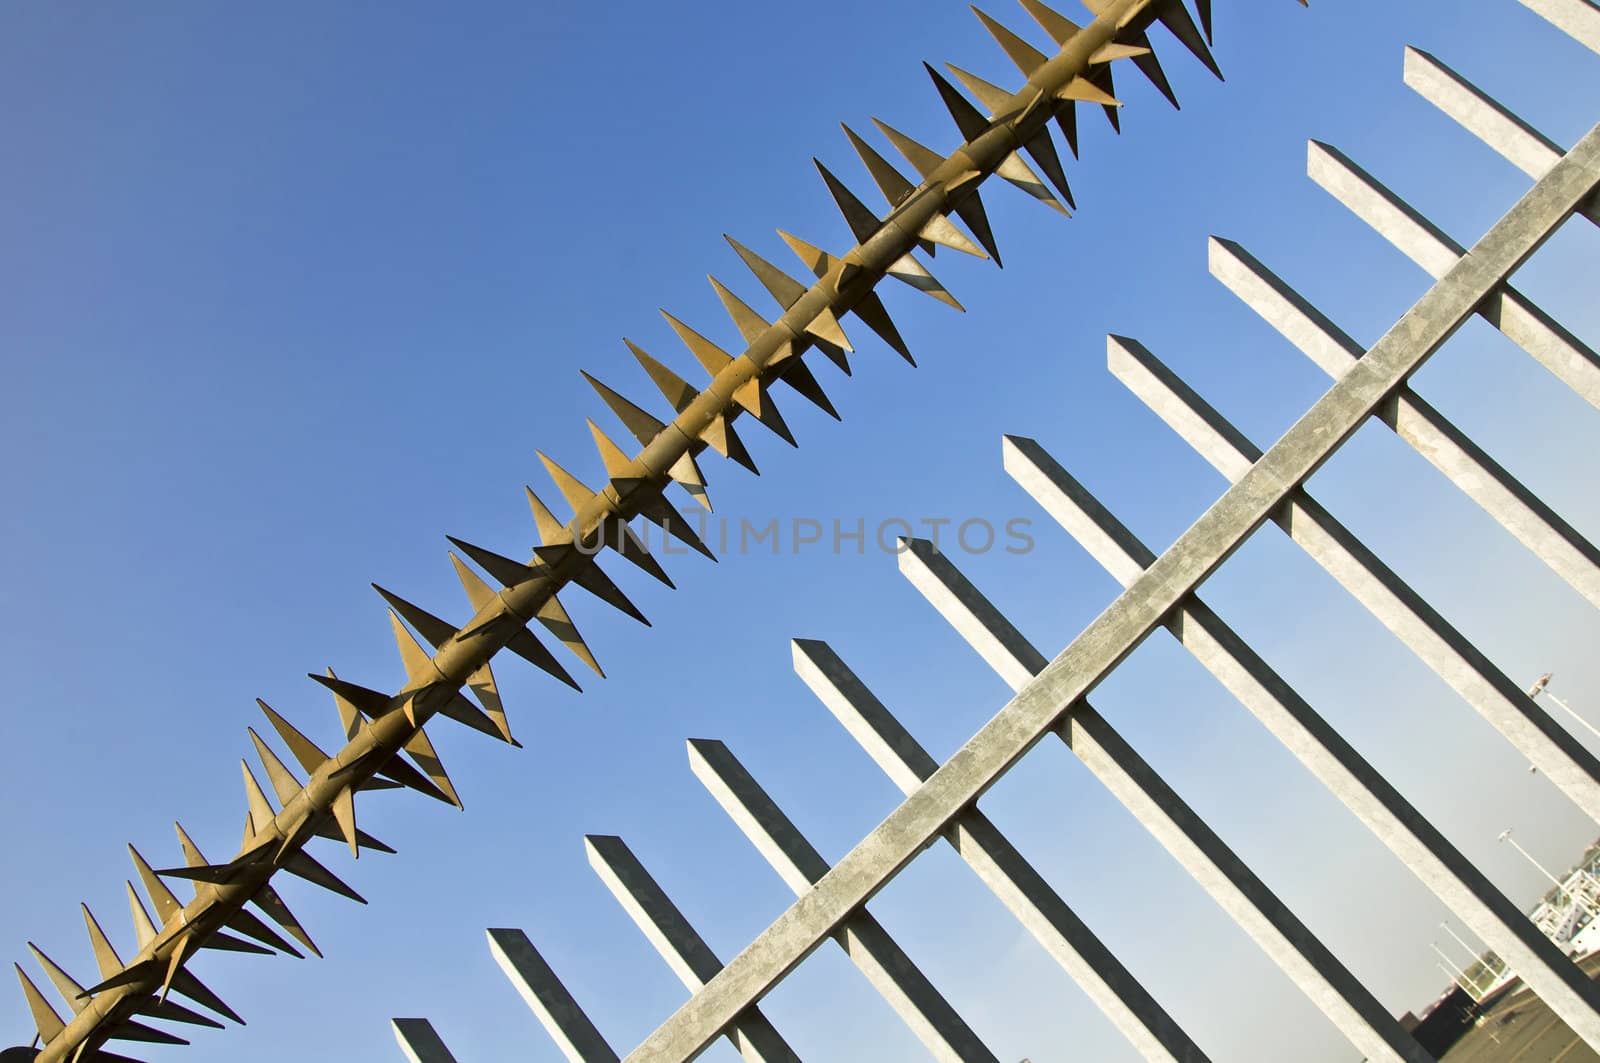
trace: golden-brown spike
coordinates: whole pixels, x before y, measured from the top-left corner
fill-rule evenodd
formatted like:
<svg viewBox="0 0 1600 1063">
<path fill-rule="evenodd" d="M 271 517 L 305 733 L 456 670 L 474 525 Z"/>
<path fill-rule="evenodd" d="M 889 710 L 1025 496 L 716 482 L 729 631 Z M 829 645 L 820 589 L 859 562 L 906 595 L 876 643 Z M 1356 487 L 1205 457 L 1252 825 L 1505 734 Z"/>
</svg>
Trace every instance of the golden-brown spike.
<svg viewBox="0 0 1600 1063">
<path fill-rule="evenodd" d="M 666 427 L 663 423 L 586 372 L 580 370 L 584 378 L 599 395 L 606 404 L 641 445 L 646 445 Z"/>
<path fill-rule="evenodd" d="M 537 455 L 565 499 L 575 512 L 580 511 L 595 497 L 596 493 L 586 486 L 582 482 L 543 453 L 536 451 Z"/>
<path fill-rule="evenodd" d="M 53 1010 L 44 996 L 28 977 L 19 964 L 13 964 L 20 982 L 33 1020 L 41 1040 L 47 1045 L 57 1037 L 65 1028 L 65 1024 Z"/>
<path fill-rule="evenodd" d="M 529 486 L 525 486 L 525 492 L 541 543 L 545 544 L 559 540 L 565 529 L 563 525 Z M 474 602 L 475 608 L 483 608 L 480 603 Z"/>
<path fill-rule="evenodd" d="M 727 352 L 698 332 L 662 308 L 661 314 L 708 374 L 714 376 L 733 361 L 733 357 Z"/>
<path fill-rule="evenodd" d="M 297 795 L 302 786 L 294 777 L 283 763 L 252 728 L 246 728 L 271 785 L 281 804 L 286 805 Z"/>
<path fill-rule="evenodd" d="M 581 688 L 549 650 L 531 633 L 512 617 L 502 616 L 500 625 L 516 628 L 507 644 L 507 649 L 581 693 Z M 495 596 L 493 590 L 455 554 L 451 552 L 450 557 L 458 577 L 475 608 L 481 611 Z"/>
<path fill-rule="evenodd" d="M 770 323 L 745 303 L 715 277 L 708 275 L 708 279 L 724 308 L 727 312 L 746 343 L 752 343 L 770 327 Z"/>
<path fill-rule="evenodd" d="M 87 1003 L 87 998 L 82 986 L 31 941 L 26 944 L 35 959 L 74 1014 L 83 1010 Z"/>
<path fill-rule="evenodd" d="M 245 761 L 241 760 L 241 765 L 249 810 L 255 834 L 261 832 L 276 816 L 276 812 Z"/>
<path fill-rule="evenodd" d="M 183 911 L 183 904 L 160 879 L 135 847 L 129 843 L 127 848 L 140 878 L 156 909 L 157 915 L 163 925 Z"/>
<path fill-rule="evenodd" d="M 973 188 L 962 196 L 953 208 L 955 213 L 966 225 L 997 265 L 1003 265 L 985 208 L 977 190 Z M 929 178 L 943 162 L 942 157 L 875 117 L 873 122 L 885 136 L 925 179 Z"/>
<path fill-rule="evenodd" d="M 600 456 L 608 477 L 615 483 L 625 485 L 635 482 L 639 479 L 634 461 L 625 451 L 606 435 L 593 420 L 586 420 L 587 425 Z"/>
<path fill-rule="evenodd" d="M 112 977 L 123 969 L 123 964 L 98 922 L 86 904 L 79 903 L 99 972 L 103 979 Z"/>
<path fill-rule="evenodd" d="M 624 337 L 624 342 L 676 412 L 682 412 L 693 402 L 698 393 L 694 388 L 631 341 Z"/>
<path fill-rule="evenodd" d="M 158 929 L 150 916 L 131 881 L 124 881 L 130 908 L 130 915 L 133 922 L 139 947 L 141 950 L 155 939 Z"/>
<path fill-rule="evenodd" d="M 1012 31 L 977 7 L 972 5 L 972 10 L 1012 61 L 1025 77 L 1030 77 L 1047 62 L 1048 58 Z"/>
<path fill-rule="evenodd" d="M 329 759 L 327 754 L 262 700 L 258 698 L 257 703 L 276 731 L 284 741 L 297 761 L 306 772 L 313 773 L 321 767 Z"/>
<path fill-rule="evenodd" d="M 587 645 L 582 638 L 566 610 L 555 595 L 551 594 L 539 609 L 536 618 L 544 627 L 600 677 L 604 678 L 605 674 Z"/>
</svg>

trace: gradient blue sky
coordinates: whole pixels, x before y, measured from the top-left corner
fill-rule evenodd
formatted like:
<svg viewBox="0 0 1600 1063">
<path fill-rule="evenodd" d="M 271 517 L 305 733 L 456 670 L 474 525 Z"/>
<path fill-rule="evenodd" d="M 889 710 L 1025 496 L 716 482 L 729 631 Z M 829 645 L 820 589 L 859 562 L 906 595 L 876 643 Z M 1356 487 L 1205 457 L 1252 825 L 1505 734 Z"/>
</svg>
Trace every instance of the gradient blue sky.
<svg viewBox="0 0 1600 1063">
<path fill-rule="evenodd" d="M 1 800 L 0 938 L 19 960 L 31 938 L 86 982 L 94 979 L 75 904 L 87 900 L 127 952 L 124 842 L 172 864 L 177 818 L 213 857 L 233 851 L 244 807 L 237 764 L 260 695 L 327 746 L 338 734 L 330 700 L 303 675 L 326 666 L 380 688 L 401 676 L 373 579 L 453 620 L 468 613 L 443 552 L 447 532 L 514 555 L 533 542 L 521 484 L 555 501 L 532 450 L 602 479 L 581 419 L 601 412 L 578 367 L 659 408 L 618 338 L 624 333 L 698 380 L 655 308 L 663 305 L 730 347 L 735 336 L 702 277 L 711 270 L 763 310 L 772 307 L 718 237 L 725 230 L 788 268 L 776 226 L 837 250 L 849 241 L 808 160 L 815 153 L 877 204 L 835 122 L 879 116 L 942 149 L 954 138 L 918 62 L 948 60 L 1011 84 L 1010 66 L 961 3 L 816 1 L 801 8 L 716 1 L 688 4 L 7 5 L 0 13 L 0 354 L 5 370 L 0 536 Z M 1185 107 L 1176 114 L 1129 70 L 1122 138 L 1086 114 L 1077 218 L 1063 222 L 1004 186 L 987 194 L 1006 270 L 942 254 L 933 267 L 970 310 L 962 317 L 904 288 L 886 297 L 924 367 L 913 372 L 858 326 L 855 378 L 818 366 L 845 424 L 788 401 L 800 451 L 749 430 L 763 478 L 709 464 L 718 512 L 735 519 L 1031 518 L 1037 549 L 960 561 L 1042 649 L 1053 655 L 1114 597 L 1115 586 L 1000 470 L 1001 433 L 1034 435 L 1154 548 L 1170 543 L 1224 485 L 1104 370 L 1106 332 L 1137 336 L 1264 445 L 1326 388 L 1325 377 L 1205 274 L 1206 234 L 1236 238 L 1368 343 L 1426 289 L 1427 278 L 1303 177 L 1307 136 L 1334 142 L 1468 243 L 1522 193 L 1528 182 L 1400 84 L 1402 45 L 1426 47 L 1566 144 L 1591 125 L 1600 61 L 1511 0 L 1354 1 L 1219 3 L 1220 85 L 1163 35 L 1156 41 Z M 791 896 L 686 770 L 685 737 L 723 738 L 831 860 L 892 809 L 898 795 L 789 670 L 789 637 L 826 638 L 937 757 L 945 757 L 1006 701 L 1006 689 L 899 577 L 891 556 L 806 552 L 668 560 L 678 592 L 616 573 L 657 627 L 648 632 L 578 596 L 568 604 L 611 677 L 579 697 L 513 660 L 499 674 L 524 751 L 435 726 L 466 813 L 403 794 L 372 795 L 361 821 L 401 855 L 325 858 L 372 901 L 369 911 L 290 883 L 285 894 L 329 956 L 324 962 L 206 956 L 194 969 L 251 1022 L 149 1059 L 394 1059 L 389 1016 L 429 1014 L 464 1061 L 559 1058 L 487 955 L 484 926 L 524 926 L 616 1047 L 630 1048 L 684 996 L 584 862 L 582 833 L 620 833 L 725 959 L 788 905 Z M 1211 601 L 1516 900 L 1532 902 L 1540 882 L 1493 837 L 1511 823 L 1537 855 L 1564 866 L 1597 831 L 1274 529 L 1266 529 L 1205 588 Z M 1443 910 L 1169 639 L 1154 637 L 1102 687 L 1096 703 L 1397 1012 L 1426 1004 L 1443 984 L 1427 945 Z M 1351 1061 L 1355 1054 L 1067 754 L 1045 744 L 986 799 L 994 818 L 1217 1059 Z M 1600 714 L 1595 614 L 1382 428 L 1367 429 L 1314 481 L 1315 492 L 1519 680 L 1554 668 L 1556 691 Z M 872 907 L 1004 1060 L 1131 1059 L 1109 1026 L 948 851 L 922 856 Z M 1595 536 L 1595 414 L 1478 322 L 1418 376 L 1418 388 Z M 769 1015 L 807 1059 L 917 1059 L 919 1047 L 834 949 L 824 948 L 768 1001 Z M 1596 234 L 1577 222 L 1518 281 L 1593 343 Z M 32 1030 L 19 993 L 0 994 L 5 1044 Z M 1023 13 L 993 11 L 1043 45 Z"/>
</svg>

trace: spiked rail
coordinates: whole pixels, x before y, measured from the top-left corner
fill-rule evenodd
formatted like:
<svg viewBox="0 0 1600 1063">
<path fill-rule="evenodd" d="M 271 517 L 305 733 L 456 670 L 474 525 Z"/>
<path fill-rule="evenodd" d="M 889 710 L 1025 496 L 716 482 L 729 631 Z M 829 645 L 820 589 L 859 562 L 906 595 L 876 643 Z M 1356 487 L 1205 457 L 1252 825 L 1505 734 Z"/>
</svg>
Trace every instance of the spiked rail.
<svg viewBox="0 0 1600 1063">
<path fill-rule="evenodd" d="M 1030 154 L 1064 198 L 1071 198 L 1047 127 L 1057 121 L 1076 155 L 1076 103 L 1102 106 L 1116 119 L 1110 64 L 1131 58 L 1167 97 L 1172 95 L 1144 31 L 1159 20 L 1212 70 L 1217 71 L 1201 32 L 1180 0 L 1091 2 L 1095 20 L 1081 28 L 1034 0 L 1023 4 L 1061 47 L 1049 58 L 979 11 L 980 18 L 1028 80 L 1013 93 L 955 71 L 993 113 L 987 119 L 935 71 L 928 69 L 965 142 L 942 157 L 883 125 L 884 132 L 924 179 L 914 187 L 847 128 L 849 138 L 892 207 L 881 220 L 818 162 L 819 171 L 859 243 L 840 257 L 783 234 L 818 279 L 806 288 L 729 238 L 734 249 L 785 309 L 770 325 L 713 278 L 713 284 L 748 346 L 735 358 L 669 315 L 667 319 L 713 378 L 697 392 L 630 342 L 633 352 L 675 409 L 665 424 L 590 377 L 591 384 L 642 446 L 631 458 L 590 422 L 609 480 L 597 493 L 540 455 L 575 514 L 564 526 L 529 492 L 542 544 L 526 564 L 452 540 L 501 585 L 496 590 L 453 557 L 475 615 L 459 628 L 383 590 L 408 678 L 392 696 L 327 676 L 312 676 L 335 693 L 347 744 L 329 757 L 263 703 L 262 709 L 309 777 L 302 785 L 252 730 L 251 735 L 281 806 L 276 812 L 246 765 L 245 780 L 250 807 L 243 845 L 227 864 L 210 865 L 179 827 L 188 867 L 155 872 L 135 853 L 135 862 L 161 921 L 155 924 L 129 886 L 141 948 L 123 965 L 85 908 L 103 981 L 86 991 L 40 953 L 40 961 L 75 1013 L 63 1022 L 19 967 L 18 973 L 44 1045 L 38 1063 L 124 1058 L 99 1050 L 107 1039 L 178 1040 L 134 1021 L 136 1014 L 217 1025 L 166 998 L 169 989 L 242 1022 L 184 967 L 202 946 L 299 953 L 244 906 L 253 902 L 307 949 L 317 949 L 269 883 L 280 869 L 361 900 L 303 849 L 312 836 L 341 838 L 353 849 L 388 849 L 356 828 L 354 791 L 405 786 L 460 806 L 459 798 L 422 727 L 439 714 L 512 742 L 488 662 L 505 647 L 573 686 L 577 685 L 526 627 L 538 620 L 597 672 L 601 670 L 555 595 L 574 583 L 641 620 L 645 620 L 596 564 L 599 551 L 611 548 L 670 586 L 671 581 L 626 525 L 641 516 L 706 555 L 713 556 L 663 494 L 674 481 L 709 508 L 696 458 L 708 448 L 755 470 L 732 424 L 746 413 L 794 443 L 767 390 L 780 379 L 837 418 L 802 356 L 815 347 L 848 371 L 840 316 L 852 311 L 909 361 L 910 354 L 874 290 L 885 276 L 895 277 L 959 309 L 959 304 L 911 254 L 935 243 L 999 260 L 977 188 L 996 173 L 1062 213 L 1067 211 L 1018 154 Z M 191 879 L 195 898 L 183 905 L 159 876 Z M 983 251 L 950 223 L 952 213 L 967 223 Z M 1201 23 L 1209 37 L 1210 4 L 1200 0 Z M 407 623 L 435 647 L 431 656 L 411 635 Z M 271 948 L 261 948 L 226 933 L 229 928 Z M 462 696 L 463 686 L 474 692 L 482 708 Z"/>
</svg>

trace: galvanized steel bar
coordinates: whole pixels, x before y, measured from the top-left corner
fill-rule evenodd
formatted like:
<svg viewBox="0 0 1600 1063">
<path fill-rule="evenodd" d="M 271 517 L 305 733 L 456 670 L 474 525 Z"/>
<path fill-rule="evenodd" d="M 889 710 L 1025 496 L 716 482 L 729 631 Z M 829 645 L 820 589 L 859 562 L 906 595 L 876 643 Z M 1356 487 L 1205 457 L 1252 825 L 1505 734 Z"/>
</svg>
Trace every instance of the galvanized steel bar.
<svg viewBox="0 0 1600 1063">
<path fill-rule="evenodd" d="M 1510 901 L 1320 715 L 1196 595 L 1190 595 L 1165 621 L 1165 626 L 1262 724 L 1396 855 L 1405 866 L 1506 962 L 1592 1047 L 1600 1049 L 1600 992 L 1583 972 Z M 1013 478 L 1121 584 L 1131 584 L 1155 559 L 1155 554 L 1033 440 L 1007 438 L 1004 465 Z"/>
<path fill-rule="evenodd" d="M 486 932 L 491 955 L 569 1063 L 616 1063 L 618 1056 L 522 930 L 513 929 L 491 929 Z"/>
<path fill-rule="evenodd" d="M 1084 698 L 1056 732 L 1147 831 L 1172 855 L 1200 886 L 1369 1060 L 1431 1060 L 1381 1003 L 1294 914 Z M 911 540 L 900 554 L 900 569 L 933 606 L 1014 690 L 1022 690 L 1049 662 L 979 589 L 927 541 Z"/>
<path fill-rule="evenodd" d="M 852 914 L 834 934 L 835 941 L 921 1042 L 933 1058 L 944 1063 L 998 1063 L 995 1056 L 869 911 L 863 908 Z M 829 871 L 829 865 L 723 742 L 691 740 L 688 745 L 691 769 L 732 820 L 796 894 L 803 894 Z"/>
<path fill-rule="evenodd" d="M 1206 1055 L 980 809 L 972 808 L 959 817 L 943 836 L 983 882 L 1058 963 L 1144 1059 L 1157 1063 L 1205 1063 Z M 827 644 L 812 640 L 793 641 L 794 670 L 902 792 L 910 794 L 938 769 L 937 763 Z"/>
<path fill-rule="evenodd" d="M 1401 387 L 1374 414 L 1591 603 L 1600 608 L 1600 550 L 1407 385 Z M 1209 266 L 1212 274 L 1335 380 L 1342 376 L 1365 354 L 1360 345 L 1242 247 L 1214 237 L 1210 242 Z"/>
<path fill-rule="evenodd" d="M 392 1030 L 403 1054 L 410 1063 L 456 1063 L 455 1059 L 427 1019 L 419 1018 L 398 1018 L 391 1021 Z"/>
<path fill-rule="evenodd" d="M 1176 606 L 1212 572 L 1475 312 L 1540 245 L 1600 186 L 1600 128 L 1587 133 L 1389 332 L 1094 622 L 928 780 L 787 911 L 626 1058 L 633 1060 L 692 1059 L 748 1006 L 803 960 L 849 912 L 865 903 L 1054 726 Z"/>
<path fill-rule="evenodd" d="M 723 969 L 719 959 L 621 839 L 613 836 L 586 836 L 585 843 L 592 867 L 648 940 L 692 994 L 698 992 Z M 799 1059 L 752 1000 L 724 1032 L 748 1063 L 798 1063 Z"/>
<path fill-rule="evenodd" d="M 1600 54 L 1600 7 L 1588 0 L 1520 0 L 1525 6 L 1536 12 L 1579 42 Z"/>
<path fill-rule="evenodd" d="M 1312 140 L 1308 148 L 1308 176 L 1436 279 L 1443 278 L 1466 251 L 1430 221 L 1335 148 Z M 1590 404 L 1600 408 L 1600 356 L 1515 288 L 1506 279 L 1489 292 L 1477 309 L 1479 314 Z M 1591 198 L 1586 196 L 1573 208 L 1580 211 Z"/>
<path fill-rule="evenodd" d="M 1270 517 L 1305 551 L 1589 816 L 1600 823 L 1600 761 L 1574 736 L 1545 713 L 1475 645 L 1445 620 L 1434 608 L 1310 496 L 1303 487 L 1295 487 Z M 1238 483 L 1260 455 L 1252 443 L 1143 346 L 1125 337 L 1108 337 L 1108 360 L 1113 374 L 1228 479 Z"/>
</svg>

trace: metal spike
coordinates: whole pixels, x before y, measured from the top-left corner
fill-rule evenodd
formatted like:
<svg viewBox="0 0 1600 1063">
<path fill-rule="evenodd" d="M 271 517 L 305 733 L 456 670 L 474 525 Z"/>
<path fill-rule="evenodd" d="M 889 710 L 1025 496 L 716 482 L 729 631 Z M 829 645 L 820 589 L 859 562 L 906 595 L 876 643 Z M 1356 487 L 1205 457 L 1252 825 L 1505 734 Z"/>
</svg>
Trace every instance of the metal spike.
<svg viewBox="0 0 1600 1063">
<path fill-rule="evenodd" d="M 724 234 L 725 239 L 784 310 L 788 310 L 805 295 L 806 288 L 773 265 L 729 236 Z M 847 375 L 851 372 L 846 355 L 853 347 L 840 326 L 837 318 L 830 308 L 824 307 L 817 317 L 807 324 L 805 331 L 823 353 Z"/>
<path fill-rule="evenodd" d="M 1045 172 L 1055 187 L 1072 207 L 1076 207 L 1059 156 L 1046 128 L 1041 130 L 1024 144 L 1024 148 Z M 994 113 L 1010 98 L 1010 93 L 952 64 L 946 64 L 953 74 Z M 1020 158 L 1013 153 L 997 171 L 1000 176 L 1038 198 L 1039 181 L 1024 164 L 1019 168 Z"/>
<path fill-rule="evenodd" d="M 807 365 L 797 359 L 789 365 L 780 378 L 785 383 L 790 385 L 803 397 L 817 406 L 836 420 L 842 419 Z"/>
<path fill-rule="evenodd" d="M 975 186 L 951 203 L 951 209 L 966 225 L 997 265 L 1003 265 L 989 220 Z M 872 121 L 925 180 L 930 178 L 944 160 L 937 154 L 875 117 Z"/>
<path fill-rule="evenodd" d="M 313 773 L 329 760 L 328 755 L 262 700 L 258 698 L 257 703 L 302 768 L 309 773 Z"/>
<path fill-rule="evenodd" d="M 753 343 L 772 325 L 718 280 L 715 276 L 708 275 L 708 279 L 719 299 L 746 343 Z"/>
<path fill-rule="evenodd" d="M 467 685 L 482 706 L 503 741 L 520 749 L 520 744 L 512 736 L 506 711 L 498 690 L 498 686 L 489 663 L 485 662 L 468 677 Z M 338 807 L 336 803 L 334 811 L 338 815 Z M 353 824 L 353 807 L 351 813 Z"/>
<path fill-rule="evenodd" d="M 640 514 L 686 545 L 713 561 L 718 560 L 695 532 L 688 521 L 683 518 L 663 496 L 640 496 Z"/>
<path fill-rule="evenodd" d="M 1068 84 L 1058 91 L 1058 97 L 1065 100 L 1088 102 L 1110 107 L 1121 107 L 1121 103 L 1116 97 L 1089 78 L 1081 75 L 1073 78 Z"/>
<path fill-rule="evenodd" d="M 647 626 L 652 625 L 601 568 L 593 557 L 587 557 L 574 571 L 572 581 L 587 590 L 597 598 Z M 535 550 L 542 558 L 553 561 L 558 557 L 576 552 L 576 547 L 569 545 L 557 547 L 542 547 Z"/>
<path fill-rule="evenodd" d="M 568 472 L 557 463 L 541 452 L 536 451 L 537 456 L 574 512 L 580 512 L 596 497 L 596 493 L 583 484 L 579 479 Z"/>
<path fill-rule="evenodd" d="M 457 628 L 374 583 L 373 587 L 395 612 L 437 649 L 454 637 Z M 308 764 L 306 758 L 300 758 L 303 766 L 309 771 L 315 771 L 321 764 Z M 262 703 L 263 709 L 272 717 L 277 716 Z"/>
<path fill-rule="evenodd" d="M 270 884 L 262 884 L 251 899 L 265 914 L 303 945 L 313 954 L 319 958 L 323 955 L 300 923 Z"/>
<path fill-rule="evenodd" d="M 367 904 L 364 898 L 303 850 L 294 850 L 281 865 L 283 870 L 314 884 L 362 904 Z"/>
<path fill-rule="evenodd" d="M 1080 26 L 1038 0 L 1019 0 L 1023 7 L 1055 42 L 1058 47 L 1063 47 L 1082 30 Z"/>
<path fill-rule="evenodd" d="M 692 452 L 687 451 L 674 462 L 667 474 L 708 512 L 713 510 L 706 487 L 704 476 L 699 467 Z M 665 573 L 661 573 L 659 578 L 664 578 Z M 621 524 L 626 529 L 626 524 Z"/>
<path fill-rule="evenodd" d="M 132 1020 L 125 1020 L 109 1028 L 108 1038 L 114 1039 L 156 1044 L 181 1045 L 190 1045 L 189 1041 L 163 1030 Z M 97 1058 L 103 1058 L 104 1053 L 97 1053 Z"/>
<path fill-rule="evenodd" d="M 914 368 L 917 364 L 879 297 L 872 291 L 859 298 L 852 309 L 855 314 L 877 335 L 888 345 L 905 359 Z"/>
<path fill-rule="evenodd" d="M 512 652 L 581 693 L 581 688 L 548 649 L 513 616 L 503 613 L 502 622 L 517 627 L 505 646 Z M 494 592 L 452 552 L 450 556 L 458 576 L 475 607 L 481 610 L 494 596 Z"/>
<path fill-rule="evenodd" d="M 74 1014 L 83 1010 L 88 999 L 83 987 L 33 943 L 28 941 L 28 947 L 39 964 Z"/>
<path fill-rule="evenodd" d="M 207 1016 L 201 1014 L 171 1000 L 162 1001 L 151 996 L 137 1006 L 136 1013 L 162 1019 L 215 1029 L 224 1029 L 223 1024 Z"/>
<path fill-rule="evenodd" d="M 536 618 L 544 627 L 600 677 L 604 678 L 605 674 L 557 597 L 552 592 L 538 609 Z"/>
<path fill-rule="evenodd" d="M 1176 109 L 1181 110 L 1181 106 L 1145 31 L 1132 32 L 1124 30 L 1124 36 L 1139 47 L 1143 52 L 1132 56 L 1134 65 L 1171 104 Z"/>
<path fill-rule="evenodd" d="M 546 578 L 542 571 L 507 558 L 494 552 L 448 535 L 448 540 L 465 553 L 492 577 L 506 587 L 513 587 L 531 580 Z"/>
<path fill-rule="evenodd" d="M 925 62 L 924 67 L 934 82 L 942 100 L 965 140 L 973 141 L 987 133 L 991 123 L 952 85 L 930 65 Z"/>
<path fill-rule="evenodd" d="M 138 945 L 141 950 L 157 937 L 158 930 L 144 906 L 131 881 L 125 881 L 126 890 L 130 908 L 130 915 L 134 924 Z"/>
<path fill-rule="evenodd" d="M 890 276 L 929 296 L 964 313 L 964 308 L 949 292 L 912 254 L 908 253 L 892 264 L 885 273 Z"/>
<path fill-rule="evenodd" d="M 269 956 L 274 955 L 272 950 L 219 930 L 214 930 L 199 943 L 199 947 L 222 951 Z"/>
<path fill-rule="evenodd" d="M 730 354 L 662 308 L 661 314 L 709 375 L 714 376 L 735 359 Z"/>
<path fill-rule="evenodd" d="M 647 445 L 665 428 L 665 424 L 602 383 L 585 371 L 579 370 L 584 378 L 641 445 Z M 541 537 L 548 541 L 549 537 L 541 524 Z"/>
<path fill-rule="evenodd" d="M 254 832 L 259 834 L 275 819 L 276 813 L 245 761 L 241 760 L 242 774 Z"/>
<path fill-rule="evenodd" d="M 246 729 L 254 745 L 259 758 L 268 776 L 269 781 L 281 804 L 286 805 L 300 792 L 301 785 L 282 762 L 251 727 Z"/>
<path fill-rule="evenodd" d="M 1196 0 L 1196 7 L 1199 14 L 1200 23 L 1208 43 L 1214 43 L 1212 17 L 1212 0 Z M 1307 0 L 1301 0 L 1303 5 Z"/>
<path fill-rule="evenodd" d="M 155 873 L 136 848 L 130 843 L 127 848 L 140 878 L 155 906 L 158 917 L 163 926 L 183 911 L 184 906 Z"/>
<path fill-rule="evenodd" d="M 1012 31 L 991 17 L 974 5 L 970 8 L 1025 77 L 1030 77 L 1048 61 L 1047 57 Z"/>
<path fill-rule="evenodd" d="M 817 159 L 813 157 L 813 162 L 823 179 L 833 199 L 858 243 L 865 244 L 877 231 L 881 224 L 881 220 Z"/>
<path fill-rule="evenodd" d="M 534 519 L 541 545 L 547 544 L 560 539 L 565 531 L 565 527 L 529 486 L 525 486 L 525 491 L 530 510 Z M 590 378 L 590 382 L 598 387 L 604 387 Z M 475 601 L 475 608 L 482 608 Z"/>
<path fill-rule="evenodd" d="M 245 1025 L 244 1020 L 190 972 L 181 969 L 174 972 L 170 982 L 171 989 L 240 1025 Z"/>
<path fill-rule="evenodd" d="M 225 920 L 225 925 L 270 947 L 289 954 L 297 958 L 303 958 L 301 953 L 268 927 L 258 918 L 246 909 L 239 908 Z M 202 868 L 208 866 L 208 861 L 180 824 L 174 824 L 188 868 Z"/>
<path fill-rule="evenodd" d="M 624 342 L 676 412 L 680 413 L 691 405 L 698 393 L 694 388 L 631 341 L 624 337 Z"/>
<path fill-rule="evenodd" d="M 586 421 L 608 477 L 622 489 L 621 485 L 631 484 L 640 478 L 635 474 L 635 462 L 590 419 Z"/>
<path fill-rule="evenodd" d="M 759 475 L 759 470 L 742 441 L 727 418 L 719 416 L 713 419 L 701 437 L 713 450 L 724 457 L 734 461 L 744 467 L 753 474 Z"/>
<path fill-rule="evenodd" d="M 14 966 L 40 1039 L 47 1045 L 64 1030 L 65 1025 L 49 1004 L 45 997 L 27 976 L 19 964 Z"/>
<path fill-rule="evenodd" d="M 404 747 L 405 751 L 433 784 L 447 802 L 455 805 L 458 809 L 464 807 L 434 747 L 423 729 L 419 728 Z"/>
<path fill-rule="evenodd" d="M 860 137 L 847 125 L 841 123 L 841 127 L 873 177 L 891 208 L 896 207 L 914 192 L 914 186 L 896 170 L 887 160 Z M 924 249 L 932 253 L 932 244 L 938 244 L 981 258 L 990 257 L 962 233 L 943 214 L 935 214 L 920 232 Z"/>
<path fill-rule="evenodd" d="M 1182 0 L 1167 0 L 1158 9 L 1157 17 L 1179 41 L 1219 79 L 1223 81 L 1223 75 L 1204 38 L 1194 22 Z"/>
<path fill-rule="evenodd" d="M 415 716 L 411 714 L 412 702 L 425 691 L 441 684 L 440 675 L 431 658 L 397 614 L 392 609 L 389 613 L 396 642 L 410 681 L 416 685 L 411 698 L 407 700 L 408 718 L 416 722 Z M 452 692 L 450 698 L 439 710 L 440 714 L 492 737 L 502 738 L 501 731 L 478 706 L 474 705 L 458 692 Z"/>
<path fill-rule="evenodd" d="M 377 719 L 391 711 L 393 700 L 389 694 L 368 688 L 340 679 L 329 669 L 326 675 L 309 674 L 311 678 L 334 693 L 339 702 L 342 717 L 348 710 L 353 710 L 356 717 L 364 716 Z"/>
<path fill-rule="evenodd" d="M 80 902 L 80 906 L 100 974 L 104 978 L 108 978 L 123 970 L 123 964 L 87 905 Z"/>
</svg>

